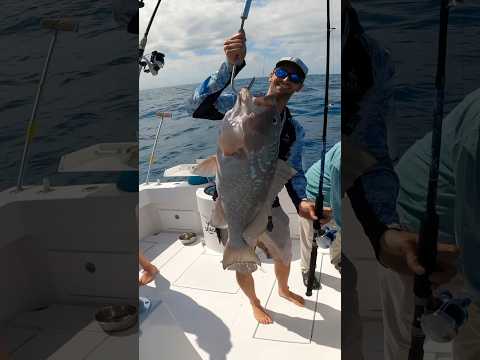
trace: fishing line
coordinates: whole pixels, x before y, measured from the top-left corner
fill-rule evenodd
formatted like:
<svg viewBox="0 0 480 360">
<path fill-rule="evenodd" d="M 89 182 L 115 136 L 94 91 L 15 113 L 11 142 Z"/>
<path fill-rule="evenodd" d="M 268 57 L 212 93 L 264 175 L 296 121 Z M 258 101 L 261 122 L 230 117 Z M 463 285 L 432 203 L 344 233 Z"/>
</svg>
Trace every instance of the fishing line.
<svg viewBox="0 0 480 360">
<path fill-rule="evenodd" d="M 243 32 L 244 23 L 248 17 L 252 0 L 246 0 L 245 2 L 243 11 L 241 17 L 241 23 L 240 28 L 238 32 Z M 233 64 L 232 72 L 230 82 L 231 87 L 234 93 L 238 93 L 234 86 L 234 80 L 236 68 L 236 64 Z M 253 82 L 255 78 L 253 78 L 250 84 L 249 89 L 253 84 Z"/>
</svg>

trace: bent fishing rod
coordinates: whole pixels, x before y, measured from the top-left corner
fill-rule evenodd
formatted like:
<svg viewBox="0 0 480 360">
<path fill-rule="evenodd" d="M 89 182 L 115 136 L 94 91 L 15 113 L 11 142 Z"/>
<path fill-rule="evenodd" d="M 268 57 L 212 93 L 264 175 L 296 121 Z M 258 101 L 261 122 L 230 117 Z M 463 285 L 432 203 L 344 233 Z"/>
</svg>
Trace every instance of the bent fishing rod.
<svg viewBox="0 0 480 360">
<path fill-rule="evenodd" d="M 321 162 L 321 168 L 318 189 L 318 193 L 315 204 L 315 210 L 317 218 L 313 223 L 314 232 L 313 237 L 309 268 L 309 274 L 307 286 L 306 296 L 311 296 L 312 292 L 315 274 L 317 255 L 318 244 L 317 241 L 324 233 L 319 220 L 323 218 L 323 205 L 324 201 L 323 190 L 324 173 L 326 150 L 326 142 L 328 118 L 328 107 L 329 101 L 328 97 L 329 93 L 329 79 L 330 57 L 330 33 L 332 29 L 330 26 L 330 2 L 327 0 L 327 33 L 326 56 L 325 90 L 324 108 L 323 117 L 322 149 Z"/>
<path fill-rule="evenodd" d="M 408 360 L 420 360 L 424 358 L 424 344 L 426 336 L 422 323 L 424 316 L 434 312 L 438 306 L 438 300 L 433 296 L 431 284 L 429 278 L 436 266 L 439 220 L 436 208 L 439 171 L 439 161 L 440 157 L 444 100 L 447 35 L 449 10 L 451 6 L 450 0 L 441 0 L 437 66 L 435 84 L 436 92 L 433 121 L 431 152 L 431 161 L 429 173 L 427 198 L 425 214 L 420 227 L 417 249 L 417 253 L 420 264 L 425 268 L 425 275 L 415 275 L 414 282 L 415 308 L 411 331 L 411 343 Z"/>
<path fill-rule="evenodd" d="M 158 0 L 154 10 L 151 16 L 145 32 L 143 37 L 140 43 L 139 48 L 138 65 L 139 63 L 139 76 L 141 72 L 144 65 L 142 65 L 142 61 L 144 54 L 145 49 L 147 42 L 148 35 L 152 24 L 155 17 L 158 9 L 161 2 L 161 0 Z"/>
</svg>

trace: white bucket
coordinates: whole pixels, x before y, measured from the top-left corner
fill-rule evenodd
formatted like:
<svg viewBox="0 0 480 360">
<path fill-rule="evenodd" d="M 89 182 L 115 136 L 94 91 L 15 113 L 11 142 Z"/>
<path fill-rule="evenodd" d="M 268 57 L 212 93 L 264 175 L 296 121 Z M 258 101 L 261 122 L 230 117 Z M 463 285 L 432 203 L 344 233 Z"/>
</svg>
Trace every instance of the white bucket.
<svg viewBox="0 0 480 360">
<path fill-rule="evenodd" d="M 199 188 L 196 192 L 197 205 L 200 216 L 203 231 L 204 239 L 205 246 L 209 249 L 215 252 L 219 253 L 223 253 L 224 247 L 219 241 L 215 228 L 215 227 L 210 224 L 210 221 L 214 204 L 213 197 L 209 195 L 204 192 L 204 188 Z"/>
</svg>

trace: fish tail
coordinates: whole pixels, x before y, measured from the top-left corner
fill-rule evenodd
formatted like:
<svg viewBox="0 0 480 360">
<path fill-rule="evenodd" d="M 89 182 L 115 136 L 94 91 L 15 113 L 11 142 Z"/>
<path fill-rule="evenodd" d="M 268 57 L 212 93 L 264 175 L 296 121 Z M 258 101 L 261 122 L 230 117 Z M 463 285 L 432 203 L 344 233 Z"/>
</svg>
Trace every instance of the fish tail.
<svg viewBox="0 0 480 360">
<path fill-rule="evenodd" d="M 260 261 L 256 254 L 254 249 L 247 245 L 240 247 L 233 247 L 228 244 L 224 250 L 223 255 L 223 261 L 222 261 L 224 269 L 236 271 L 246 273 L 251 273 L 257 270 L 258 265 L 260 265 Z"/>
</svg>

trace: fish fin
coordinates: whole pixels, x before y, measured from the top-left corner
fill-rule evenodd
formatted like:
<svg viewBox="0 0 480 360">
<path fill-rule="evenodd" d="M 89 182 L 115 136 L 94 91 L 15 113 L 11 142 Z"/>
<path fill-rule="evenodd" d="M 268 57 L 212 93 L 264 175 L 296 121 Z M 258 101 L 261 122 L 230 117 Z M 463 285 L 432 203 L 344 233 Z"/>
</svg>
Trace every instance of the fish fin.
<svg viewBox="0 0 480 360">
<path fill-rule="evenodd" d="M 284 161 L 279 159 L 277 163 L 276 171 L 268 194 L 267 200 L 272 203 L 275 198 L 280 192 L 283 188 L 286 183 L 296 174 L 296 170 L 291 167 L 288 163 Z"/>
<path fill-rule="evenodd" d="M 217 160 L 216 155 L 213 155 L 203 161 L 193 168 L 193 172 L 195 175 L 207 177 L 215 176 L 217 172 Z"/>
<path fill-rule="evenodd" d="M 278 160 L 276 171 L 264 206 L 259 213 L 249 225 L 244 229 L 243 235 L 248 244 L 254 244 L 260 235 L 267 230 L 268 220 L 271 215 L 271 207 L 275 198 L 288 180 L 296 174 L 296 171 L 283 160 Z"/>
<path fill-rule="evenodd" d="M 212 217 L 211 221 L 212 225 L 216 226 L 217 227 L 222 227 L 226 226 L 225 215 L 222 203 L 220 197 L 216 199 L 214 203 L 214 207 L 212 211 Z"/>
<path fill-rule="evenodd" d="M 215 230 L 220 244 L 224 245 L 225 247 L 228 240 L 228 230 L 224 228 L 220 228 L 216 227 Z"/>
<path fill-rule="evenodd" d="M 243 236 L 248 244 L 253 246 L 256 242 L 259 236 L 266 231 L 268 220 L 268 218 L 271 214 L 271 203 L 267 202 L 265 205 L 254 219 L 245 229 L 243 233 Z"/>
<path fill-rule="evenodd" d="M 224 269 L 247 273 L 251 273 L 255 271 L 260 263 L 260 261 L 253 248 L 246 245 L 240 248 L 233 248 L 227 245 L 223 253 L 223 258 L 222 263 Z"/>
</svg>

